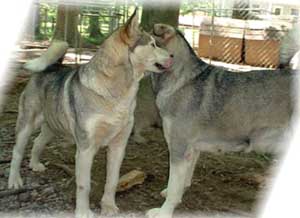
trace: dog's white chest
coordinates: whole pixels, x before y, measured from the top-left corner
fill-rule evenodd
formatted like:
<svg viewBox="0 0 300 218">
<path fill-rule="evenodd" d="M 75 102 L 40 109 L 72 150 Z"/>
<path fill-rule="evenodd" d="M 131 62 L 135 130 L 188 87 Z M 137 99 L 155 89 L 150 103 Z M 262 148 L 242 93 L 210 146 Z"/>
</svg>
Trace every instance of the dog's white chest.
<svg viewBox="0 0 300 218">
<path fill-rule="evenodd" d="M 111 111 L 108 113 L 95 114 L 90 116 L 86 122 L 86 128 L 88 133 L 88 137 L 93 140 L 97 144 L 101 145 L 106 146 L 109 141 L 125 128 L 127 128 L 128 125 L 133 118 L 133 114 L 135 106 L 135 101 L 129 108 L 121 105 L 120 106 L 115 108 Z M 104 139 L 102 136 L 104 132 L 106 136 Z"/>
</svg>

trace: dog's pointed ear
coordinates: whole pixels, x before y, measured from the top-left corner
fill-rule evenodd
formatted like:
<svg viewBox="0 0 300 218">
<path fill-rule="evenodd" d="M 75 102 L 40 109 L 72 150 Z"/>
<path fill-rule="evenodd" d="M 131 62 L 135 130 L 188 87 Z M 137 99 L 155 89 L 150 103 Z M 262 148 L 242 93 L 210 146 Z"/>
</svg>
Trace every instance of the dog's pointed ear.
<svg viewBox="0 0 300 218">
<path fill-rule="evenodd" d="M 125 42 L 130 45 L 136 41 L 138 37 L 141 32 L 139 28 L 139 15 L 137 7 L 136 7 L 134 12 L 128 20 L 125 25 L 122 33 L 123 37 L 122 37 Z"/>
<path fill-rule="evenodd" d="M 134 12 L 127 22 L 125 26 L 125 28 L 126 32 L 129 37 L 133 37 L 140 32 L 139 27 L 139 17 L 138 8 L 136 7 Z"/>
</svg>

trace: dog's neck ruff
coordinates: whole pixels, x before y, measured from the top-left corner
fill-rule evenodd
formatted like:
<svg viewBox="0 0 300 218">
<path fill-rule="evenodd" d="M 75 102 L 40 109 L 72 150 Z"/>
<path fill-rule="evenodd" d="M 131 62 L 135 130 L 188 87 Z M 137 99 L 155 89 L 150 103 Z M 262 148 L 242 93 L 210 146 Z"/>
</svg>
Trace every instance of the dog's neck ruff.
<svg viewBox="0 0 300 218">
<path fill-rule="evenodd" d="M 95 55 L 89 63 L 81 67 L 79 74 L 80 80 L 82 84 L 87 88 L 103 98 L 109 99 L 110 98 L 119 99 L 121 100 L 125 98 L 129 101 L 133 101 L 129 99 L 135 98 L 139 83 L 144 74 L 138 70 L 130 56 L 131 52 L 129 46 L 120 41 L 115 42 L 116 40 L 112 39 L 108 39 L 103 43 L 110 43 L 108 44 L 102 44 L 96 55 Z M 111 44 L 113 46 L 107 46 Z"/>
<path fill-rule="evenodd" d="M 134 81 L 132 82 L 138 83 L 145 75 L 145 73 L 142 69 L 142 72 L 141 72 L 137 69 L 136 68 L 132 62 L 131 57 L 131 55 L 130 55 L 132 52 L 129 46 L 128 51 L 128 61 L 130 64 L 131 68 L 133 72 L 133 79 Z"/>
</svg>

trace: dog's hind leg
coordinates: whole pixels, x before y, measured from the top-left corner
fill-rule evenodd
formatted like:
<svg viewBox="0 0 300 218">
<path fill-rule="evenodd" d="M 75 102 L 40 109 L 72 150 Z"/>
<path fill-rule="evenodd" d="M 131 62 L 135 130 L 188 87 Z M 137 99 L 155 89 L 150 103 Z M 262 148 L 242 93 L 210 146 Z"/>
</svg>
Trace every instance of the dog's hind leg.
<svg viewBox="0 0 300 218">
<path fill-rule="evenodd" d="M 121 165 L 124 157 L 126 145 L 132 129 L 133 123 L 133 119 L 126 128 L 125 128 L 110 142 L 107 153 L 107 169 L 106 182 L 103 196 L 101 202 L 101 215 L 112 215 L 118 213 L 119 210 L 115 203 L 115 195 L 117 186 L 119 179 L 119 174 Z"/>
<path fill-rule="evenodd" d="M 50 142 L 50 141 L 54 136 L 54 135 L 46 123 L 44 123 L 41 128 L 41 132 L 38 137 L 34 140 L 34 144 L 31 153 L 31 158 L 29 166 L 34 171 L 43 171 L 46 169 L 44 165 L 40 162 L 39 158 L 46 144 Z"/>
<path fill-rule="evenodd" d="M 291 134 L 286 130 L 288 129 L 280 128 L 270 128 L 268 129 L 260 129 L 254 132 L 251 136 L 250 141 L 250 145 L 248 149 L 246 152 L 253 150 L 256 152 L 261 153 L 265 153 L 280 154 L 285 151 L 286 146 L 284 145 L 288 144 L 290 137 L 291 139 Z"/>
<path fill-rule="evenodd" d="M 115 195 L 117 186 L 119 179 L 119 173 L 121 164 L 124 156 L 125 150 L 125 145 L 111 146 L 111 144 L 108 148 L 107 155 L 107 170 L 106 181 L 105 185 L 104 192 L 101 202 L 101 215 L 114 215 L 118 213 L 119 211 L 118 207 L 116 206 L 115 199 Z"/>
<path fill-rule="evenodd" d="M 25 147 L 32 132 L 35 128 L 39 127 L 42 121 L 42 115 L 36 111 L 39 109 L 34 107 L 37 105 L 31 105 L 32 102 L 25 102 L 25 94 L 23 93 L 20 98 L 19 111 L 16 128 L 16 143 L 14 147 L 13 152 L 11 163 L 8 183 L 8 187 L 17 189 L 20 188 L 23 184 L 20 173 L 20 168 L 21 162 L 23 158 Z"/>
</svg>

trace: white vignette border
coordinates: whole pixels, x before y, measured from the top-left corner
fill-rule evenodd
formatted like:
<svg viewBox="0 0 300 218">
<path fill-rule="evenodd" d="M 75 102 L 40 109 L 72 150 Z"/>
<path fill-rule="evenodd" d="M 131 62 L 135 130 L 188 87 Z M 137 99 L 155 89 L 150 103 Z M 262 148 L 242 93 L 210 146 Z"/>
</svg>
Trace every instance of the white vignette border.
<svg viewBox="0 0 300 218">
<path fill-rule="evenodd" d="M 300 171 L 298 168 L 300 165 L 300 123 L 298 106 L 297 104 L 296 113 L 294 117 L 294 132 L 293 137 L 291 140 L 289 149 L 286 154 L 282 163 L 278 168 L 278 172 L 275 172 L 276 178 L 271 186 L 270 191 L 266 191 L 265 201 L 262 201 L 258 207 L 259 211 L 258 217 L 265 218 L 281 218 L 285 217 L 289 218 L 298 217 L 300 214 L 299 202 L 300 190 Z M 12 52 L 16 43 L 19 39 L 21 33 L 22 33 L 26 18 L 30 12 L 31 0 L 11 0 L 1 2 L 0 25 L 2 32 L 0 35 L 0 50 L 1 54 L 0 63 L 0 114 L 2 106 L 5 102 L 3 93 L 15 75 L 11 74 L 8 74 L 9 61 L 12 56 Z M 192 214 L 177 214 L 176 217 L 199 217 L 208 218 L 212 217 L 216 218 L 243 217 L 243 215 L 239 216 L 235 216 L 228 214 L 217 214 L 211 215 L 193 211 Z M 47 218 L 54 217 L 73 217 L 69 214 L 60 213 L 56 215 L 52 214 L 26 214 L 26 217 L 43 217 Z M 0 213 L 1 217 L 5 218 L 16 217 L 25 217 L 17 213 Z M 295 92 L 298 93 L 297 100 L 299 99 L 300 93 L 300 81 L 298 78 L 295 82 Z M 119 217 L 143 217 L 143 215 L 139 213 L 135 214 L 124 214 Z M 151 0 L 151 2 L 158 1 L 160 4 L 162 0 Z M 77 2 L 83 3 L 85 0 L 77 0 Z"/>
</svg>

